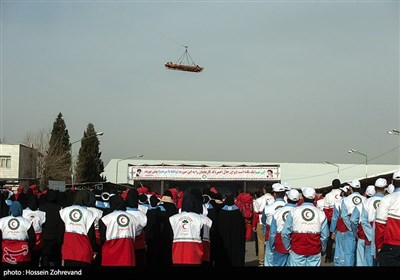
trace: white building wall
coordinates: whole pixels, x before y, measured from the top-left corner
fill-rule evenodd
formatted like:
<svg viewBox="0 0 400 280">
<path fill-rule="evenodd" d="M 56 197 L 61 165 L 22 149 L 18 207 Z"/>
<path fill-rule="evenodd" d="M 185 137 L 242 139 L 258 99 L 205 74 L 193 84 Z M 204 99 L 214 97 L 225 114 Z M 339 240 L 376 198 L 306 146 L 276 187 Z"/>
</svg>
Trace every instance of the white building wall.
<svg viewBox="0 0 400 280">
<path fill-rule="evenodd" d="M 11 158 L 11 168 L 1 168 L 0 166 L 0 178 L 18 178 L 19 170 L 19 163 L 20 145 L 2 144 L 0 144 L 0 156 L 10 156 Z"/>
<path fill-rule="evenodd" d="M 9 144 L 0 144 L 0 156 L 11 156 L 11 168 L 0 168 L 0 178 L 4 179 L 11 178 L 36 178 L 37 176 L 36 168 L 37 152 L 35 149 L 19 144 L 15 145 Z"/>
</svg>

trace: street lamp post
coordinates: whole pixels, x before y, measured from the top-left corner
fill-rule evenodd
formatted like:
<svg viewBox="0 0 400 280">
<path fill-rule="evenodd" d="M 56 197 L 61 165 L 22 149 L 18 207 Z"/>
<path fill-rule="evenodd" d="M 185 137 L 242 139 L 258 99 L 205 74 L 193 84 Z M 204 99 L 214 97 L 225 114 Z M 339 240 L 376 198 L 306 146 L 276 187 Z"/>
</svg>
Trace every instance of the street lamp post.
<svg viewBox="0 0 400 280">
<path fill-rule="evenodd" d="M 78 140 L 74 141 L 70 143 L 71 157 L 71 187 L 73 187 L 74 181 L 74 164 L 72 146 L 74 144 L 82 141 L 89 138 L 96 136 L 101 136 L 105 133 L 103 132 L 98 132 L 98 133 L 88 136 Z"/>
<path fill-rule="evenodd" d="M 118 184 L 118 172 L 119 162 L 129 159 L 136 158 L 140 158 L 144 156 L 142 155 L 136 155 L 134 156 L 129 157 L 122 159 L 118 160 L 116 163 L 116 178 L 115 183 Z"/>
<path fill-rule="evenodd" d="M 368 178 L 367 172 L 368 156 L 365 154 L 358 151 L 354 149 L 350 149 L 348 152 L 348 153 L 352 153 L 361 155 L 365 157 L 366 174 L 366 178 Z"/>
<path fill-rule="evenodd" d="M 325 161 L 322 163 L 332 165 L 337 167 L 337 178 L 340 179 L 339 173 L 340 175 L 340 170 L 339 165 L 326 161 Z"/>
<path fill-rule="evenodd" d="M 392 129 L 391 131 L 387 131 L 388 134 L 393 135 L 400 135 L 400 131 L 397 129 Z"/>
</svg>

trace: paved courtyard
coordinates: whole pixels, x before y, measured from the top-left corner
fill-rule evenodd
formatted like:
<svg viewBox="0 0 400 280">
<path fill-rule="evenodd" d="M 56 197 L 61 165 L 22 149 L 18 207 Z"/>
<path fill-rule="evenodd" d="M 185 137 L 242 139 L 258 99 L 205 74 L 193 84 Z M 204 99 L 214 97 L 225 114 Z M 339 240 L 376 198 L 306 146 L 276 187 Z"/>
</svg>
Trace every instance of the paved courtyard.
<svg viewBox="0 0 400 280">
<path fill-rule="evenodd" d="M 245 266 L 250 266 L 248 267 L 254 266 L 258 267 L 258 259 L 256 255 L 255 248 L 255 242 L 253 241 L 250 241 L 246 242 L 246 249 L 245 262 Z M 333 263 L 324 263 L 324 257 L 322 257 L 322 261 L 321 266 L 333 266 Z"/>
</svg>

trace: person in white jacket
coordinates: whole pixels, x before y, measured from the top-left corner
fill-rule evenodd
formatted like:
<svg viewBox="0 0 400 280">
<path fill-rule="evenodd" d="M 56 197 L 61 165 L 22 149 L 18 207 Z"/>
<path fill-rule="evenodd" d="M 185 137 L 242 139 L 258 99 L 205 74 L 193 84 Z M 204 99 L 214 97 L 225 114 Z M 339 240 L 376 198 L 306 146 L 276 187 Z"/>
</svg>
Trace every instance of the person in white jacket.
<svg viewBox="0 0 400 280">
<path fill-rule="evenodd" d="M 290 255 L 290 266 L 321 266 L 321 254 L 326 248 L 327 239 L 329 235 L 329 232 L 325 213 L 314 206 L 313 202 L 316 194 L 314 189 L 310 187 L 301 188 L 304 202 L 299 206 L 292 209 L 287 216 L 287 218 L 281 232 L 283 244 L 284 244 Z"/>
</svg>

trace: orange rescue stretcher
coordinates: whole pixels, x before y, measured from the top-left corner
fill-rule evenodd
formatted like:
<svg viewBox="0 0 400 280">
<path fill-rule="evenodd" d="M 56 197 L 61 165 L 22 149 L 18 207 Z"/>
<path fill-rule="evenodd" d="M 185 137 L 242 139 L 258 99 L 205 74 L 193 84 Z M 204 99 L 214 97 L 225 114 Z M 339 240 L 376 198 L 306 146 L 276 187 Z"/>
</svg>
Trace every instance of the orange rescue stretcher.
<svg viewBox="0 0 400 280">
<path fill-rule="evenodd" d="M 175 64 L 171 62 L 167 62 L 165 65 L 166 68 L 171 70 L 175 70 L 193 72 L 200 72 L 205 68 L 198 65 L 189 65 L 179 64 Z"/>
</svg>

